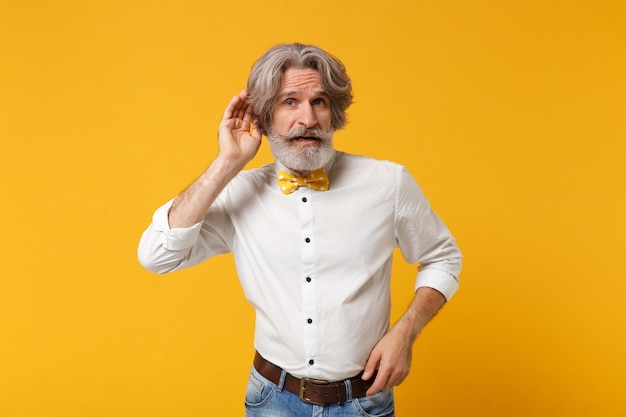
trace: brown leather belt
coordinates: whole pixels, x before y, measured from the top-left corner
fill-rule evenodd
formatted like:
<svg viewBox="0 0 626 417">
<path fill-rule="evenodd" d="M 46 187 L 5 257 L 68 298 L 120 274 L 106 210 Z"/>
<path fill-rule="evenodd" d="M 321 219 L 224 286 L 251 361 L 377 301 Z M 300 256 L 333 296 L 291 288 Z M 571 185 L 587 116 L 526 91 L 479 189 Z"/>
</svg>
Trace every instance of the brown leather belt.
<svg viewBox="0 0 626 417">
<path fill-rule="evenodd" d="M 321 380 L 306 378 L 299 379 L 287 373 L 284 382 L 284 388 L 289 391 L 296 394 L 305 402 L 318 405 L 325 405 L 333 403 L 344 404 L 348 399 L 346 385 L 345 381 L 330 382 Z M 261 375 L 275 384 L 279 384 L 280 378 L 283 370 L 279 367 L 263 358 L 257 351 L 254 360 L 254 367 Z M 351 398 L 359 398 L 365 396 L 367 391 L 372 384 L 375 377 L 374 375 L 367 381 L 361 380 L 361 374 L 360 374 L 349 379 L 351 388 Z"/>
</svg>

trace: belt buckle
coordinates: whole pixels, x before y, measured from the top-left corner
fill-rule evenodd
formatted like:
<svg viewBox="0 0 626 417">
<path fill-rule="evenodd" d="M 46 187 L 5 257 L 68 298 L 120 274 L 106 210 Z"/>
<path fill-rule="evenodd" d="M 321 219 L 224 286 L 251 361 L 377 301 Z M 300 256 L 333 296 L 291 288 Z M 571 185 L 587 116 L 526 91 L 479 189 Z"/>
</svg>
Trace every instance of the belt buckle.
<svg viewBox="0 0 626 417">
<path fill-rule="evenodd" d="M 329 381 L 317 379 L 307 378 L 300 378 L 300 399 L 305 402 L 310 404 L 322 406 L 326 405 L 326 403 L 322 402 L 315 401 L 307 397 L 306 392 L 306 384 L 308 383 L 320 385 L 329 385 Z"/>
</svg>

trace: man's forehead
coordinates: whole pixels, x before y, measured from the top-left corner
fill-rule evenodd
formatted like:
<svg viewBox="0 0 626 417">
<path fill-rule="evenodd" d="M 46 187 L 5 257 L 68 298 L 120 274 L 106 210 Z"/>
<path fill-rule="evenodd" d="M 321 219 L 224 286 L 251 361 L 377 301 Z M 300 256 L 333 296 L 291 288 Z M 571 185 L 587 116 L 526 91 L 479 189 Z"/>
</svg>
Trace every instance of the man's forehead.
<svg viewBox="0 0 626 417">
<path fill-rule="evenodd" d="M 320 95 L 326 95 L 321 81 L 321 77 L 318 71 L 313 69 L 288 68 L 283 75 L 280 90 L 280 96 L 284 95 L 287 93 L 295 93 L 304 91 L 311 92 Z"/>
</svg>

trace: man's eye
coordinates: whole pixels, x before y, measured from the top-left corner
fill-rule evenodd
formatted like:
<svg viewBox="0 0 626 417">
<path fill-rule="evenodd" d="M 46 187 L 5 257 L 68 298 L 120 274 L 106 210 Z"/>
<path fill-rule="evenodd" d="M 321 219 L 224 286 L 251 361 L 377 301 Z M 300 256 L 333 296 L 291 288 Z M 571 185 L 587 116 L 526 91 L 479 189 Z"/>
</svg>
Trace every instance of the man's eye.
<svg viewBox="0 0 626 417">
<path fill-rule="evenodd" d="M 313 101 L 313 105 L 318 106 L 324 106 L 326 105 L 326 101 L 322 98 L 318 98 Z"/>
<path fill-rule="evenodd" d="M 295 105 L 295 100 L 293 99 L 286 99 L 284 102 L 284 104 L 288 106 L 292 106 Z"/>
</svg>

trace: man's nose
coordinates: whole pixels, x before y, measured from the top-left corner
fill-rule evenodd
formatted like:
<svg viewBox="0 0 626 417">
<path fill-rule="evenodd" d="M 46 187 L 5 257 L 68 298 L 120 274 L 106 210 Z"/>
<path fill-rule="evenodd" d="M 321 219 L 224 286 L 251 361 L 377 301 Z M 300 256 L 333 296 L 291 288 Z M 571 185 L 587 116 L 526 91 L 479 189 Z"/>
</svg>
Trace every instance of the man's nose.
<svg viewBox="0 0 626 417">
<path fill-rule="evenodd" d="M 298 123 L 304 127 L 309 128 L 314 127 L 317 123 L 317 121 L 314 109 L 309 102 L 303 102 L 300 106 L 298 117 Z"/>
</svg>

